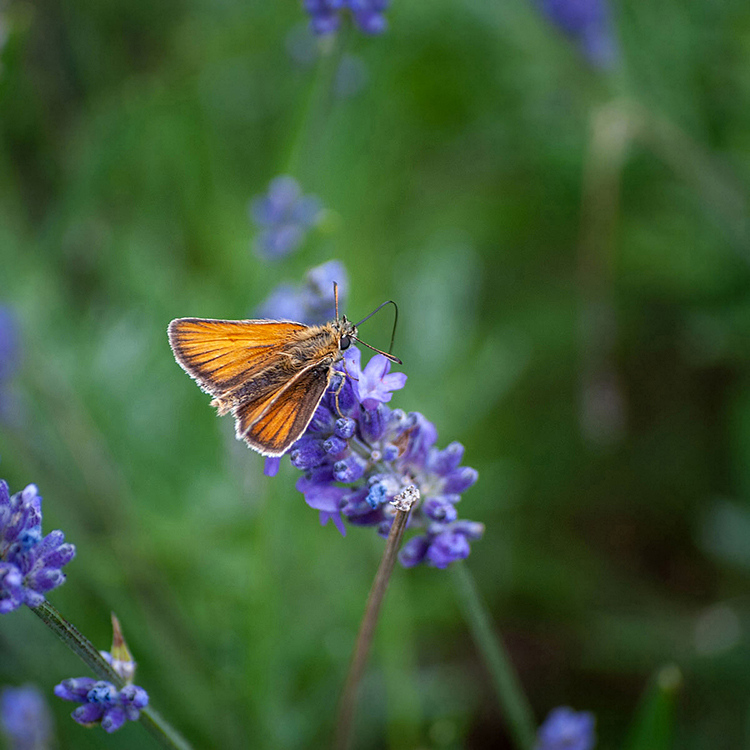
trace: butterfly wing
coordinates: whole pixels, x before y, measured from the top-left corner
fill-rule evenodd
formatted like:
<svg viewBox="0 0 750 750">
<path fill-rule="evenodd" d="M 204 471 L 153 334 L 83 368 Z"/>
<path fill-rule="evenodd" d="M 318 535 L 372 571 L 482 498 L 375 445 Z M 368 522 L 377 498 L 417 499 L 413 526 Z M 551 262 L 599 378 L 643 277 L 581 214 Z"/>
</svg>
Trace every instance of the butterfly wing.
<svg viewBox="0 0 750 750">
<path fill-rule="evenodd" d="M 171 321 L 168 330 L 169 340 L 175 357 L 180 366 L 209 394 L 220 397 L 254 379 L 274 364 L 274 353 L 294 343 L 300 332 L 306 331 L 308 327 L 298 323 L 257 320 L 232 321 L 191 318 L 184 318 Z"/>
<path fill-rule="evenodd" d="M 281 388 L 268 396 L 247 400 L 237 406 L 234 410 L 237 437 L 246 441 L 252 448 L 267 456 L 279 456 L 284 454 L 303 434 L 311 420 L 325 392 L 331 376 L 331 360 L 311 365 L 303 370 Z"/>
<path fill-rule="evenodd" d="M 280 456 L 301 436 L 312 418 L 328 384 L 338 348 L 338 336 L 331 326 L 309 327 L 298 323 L 258 320 L 235 321 L 183 318 L 171 322 L 168 329 L 170 344 L 178 363 L 207 392 L 215 397 L 212 404 L 218 407 L 220 415 L 232 411 L 235 417 L 237 437 L 265 456 Z"/>
</svg>

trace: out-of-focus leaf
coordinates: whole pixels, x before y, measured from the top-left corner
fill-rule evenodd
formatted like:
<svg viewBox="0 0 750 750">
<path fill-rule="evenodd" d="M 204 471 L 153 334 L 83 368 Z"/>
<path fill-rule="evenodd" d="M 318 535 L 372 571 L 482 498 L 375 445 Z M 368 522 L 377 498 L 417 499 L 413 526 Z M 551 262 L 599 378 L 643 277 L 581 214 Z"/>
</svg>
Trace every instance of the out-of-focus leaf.
<svg viewBox="0 0 750 750">
<path fill-rule="evenodd" d="M 671 664 L 663 667 L 654 675 L 641 701 L 631 731 L 629 739 L 624 746 L 624 750 L 669 750 L 672 746 L 675 706 L 678 692 L 682 683 L 682 674 L 676 665 Z"/>
</svg>

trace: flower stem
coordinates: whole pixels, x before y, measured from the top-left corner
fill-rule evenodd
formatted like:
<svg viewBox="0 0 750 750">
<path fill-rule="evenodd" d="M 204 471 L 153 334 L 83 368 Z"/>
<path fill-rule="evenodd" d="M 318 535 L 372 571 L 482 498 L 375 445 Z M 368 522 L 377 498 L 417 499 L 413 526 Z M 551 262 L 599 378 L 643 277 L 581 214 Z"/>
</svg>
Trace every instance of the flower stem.
<svg viewBox="0 0 750 750">
<path fill-rule="evenodd" d="M 119 689 L 125 686 L 124 681 L 104 659 L 93 645 L 78 629 L 65 619 L 53 605 L 46 601 L 40 605 L 31 609 L 69 648 L 81 658 L 97 677 L 113 684 Z M 191 750 L 191 746 L 150 706 L 140 710 L 140 721 L 156 740 L 164 747 L 173 750 Z"/>
<path fill-rule="evenodd" d="M 300 117 L 285 160 L 285 173 L 304 180 L 302 155 L 315 147 L 321 149 L 322 130 L 334 96 L 333 88 L 335 80 L 348 39 L 349 33 L 348 24 L 344 23 L 339 32 L 319 41 L 321 53 L 307 99 Z M 315 161 L 314 156 L 308 153 L 307 164 Z"/>
<path fill-rule="evenodd" d="M 463 613 L 470 627 L 472 635 L 490 673 L 502 709 L 506 717 L 512 738 L 518 750 L 529 750 L 533 747 L 536 733 L 534 720 L 530 705 L 504 646 L 501 638 L 493 626 L 491 615 L 482 599 L 470 570 L 463 562 L 457 562 L 449 566 Z"/>
<path fill-rule="evenodd" d="M 338 750 L 347 750 L 350 745 L 359 684 L 363 675 L 369 651 L 378 619 L 381 606 L 397 557 L 406 527 L 410 511 L 398 510 L 390 530 L 383 556 L 368 596 L 364 615 L 362 620 L 339 708 L 334 747 Z"/>
</svg>

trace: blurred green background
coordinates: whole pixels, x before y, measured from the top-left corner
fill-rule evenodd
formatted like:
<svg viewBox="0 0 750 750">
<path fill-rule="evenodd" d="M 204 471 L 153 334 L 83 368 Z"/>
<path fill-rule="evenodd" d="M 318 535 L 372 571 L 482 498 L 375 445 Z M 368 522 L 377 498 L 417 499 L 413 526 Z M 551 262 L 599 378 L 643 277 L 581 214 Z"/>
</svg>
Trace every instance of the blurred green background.
<svg viewBox="0 0 750 750">
<path fill-rule="evenodd" d="M 468 561 L 540 720 L 557 704 L 596 712 L 600 748 L 623 748 L 640 697 L 653 671 L 675 662 L 683 675 L 673 746 L 686 749 L 750 747 L 750 247 L 746 213 L 750 176 L 750 5 L 738 0 L 651 3 L 623 0 L 612 7 L 622 59 L 610 74 L 595 70 L 531 3 L 520 0 L 394 0 L 383 37 L 348 34 L 346 48 L 365 62 L 368 82 L 355 96 L 330 101 L 312 133 L 299 136 L 317 73 L 290 57 L 288 35 L 306 20 L 299 4 L 208 0 L 13 2 L 3 10 L 9 31 L 0 73 L 0 302 L 13 308 L 21 329 L 22 363 L 7 391 L 13 403 L 0 428 L 0 473 L 15 491 L 34 481 L 45 499 L 45 531 L 60 527 L 79 550 L 52 602 L 102 649 L 110 644 L 109 611 L 118 614 L 152 701 L 199 748 L 321 748 L 329 745 L 338 697 L 382 543 L 371 529 L 323 529 L 294 486 L 297 473 L 286 464 L 274 480 L 262 476 L 262 459 L 235 440 L 229 418 L 220 420 L 171 357 L 165 327 L 174 316 L 246 318 L 280 281 L 299 282 L 308 267 L 339 257 L 352 276 L 347 313 L 361 318 L 383 299 L 397 299 L 402 313 L 396 348 L 410 379 L 392 405 L 423 412 L 439 429 L 441 447 L 459 439 L 481 479 L 462 499 L 460 515 L 487 524 Z M 356 747 L 401 750 L 511 747 L 500 710 L 445 571 L 398 568 L 387 598 L 360 703 Z M 254 255 L 246 202 L 284 169 L 293 143 L 302 144 L 295 174 L 331 211 L 298 253 L 274 265 Z M 87 670 L 25 608 L 0 621 L 0 684 L 37 683 L 44 689 Z M 60 748 L 155 747 L 141 727 L 129 726 L 111 737 L 70 721 L 72 705 L 53 699 Z M 390 323 L 379 316 L 368 323 L 366 341 L 387 346 Z"/>
</svg>

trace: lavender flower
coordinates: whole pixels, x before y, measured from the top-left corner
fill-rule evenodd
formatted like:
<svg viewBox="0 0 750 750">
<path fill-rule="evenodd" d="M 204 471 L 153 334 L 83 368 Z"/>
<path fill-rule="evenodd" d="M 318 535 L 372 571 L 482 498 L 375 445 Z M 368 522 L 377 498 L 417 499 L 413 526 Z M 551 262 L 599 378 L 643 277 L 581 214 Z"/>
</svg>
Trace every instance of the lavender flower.
<svg viewBox="0 0 750 750">
<path fill-rule="evenodd" d="M 595 720 L 593 714 L 586 712 L 576 712 L 568 707 L 559 707 L 551 711 L 538 731 L 535 750 L 592 750 L 595 744 L 595 737 L 594 728 Z"/>
<path fill-rule="evenodd" d="M 119 690 L 111 683 L 86 677 L 67 679 L 54 687 L 55 695 L 64 700 L 78 702 L 83 704 L 73 711 L 71 717 L 80 724 L 87 726 L 99 723 L 108 734 L 117 731 L 127 720 L 134 721 L 139 720 L 140 710 L 148 706 L 149 698 L 144 688 L 134 685 L 127 685 Z"/>
<path fill-rule="evenodd" d="M 600 68 L 610 68 L 616 63 L 618 51 L 607 0 L 539 0 L 541 9 L 553 24 L 574 41 L 591 64 Z"/>
<path fill-rule="evenodd" d="M 35 485 L 30 484 L 22 491 L 10 497 L 7 483 L 0 479 L 0 615 L 12 611 L 24 604 L 34 608 L 45 600 L 44 594 L 65 582 L 65 576 L 60 569 L 75 556 L 75 546 L 64 543 L 64 533 L 58 530 L 42 538 L 41 525 L 42 519 L 41 498 Z"/>
<path fill-rule="evenodd" d="M 18 688 L 6 687 L 0 696 L 0 724 L 6 737 L 9 750 L 47 750 L 52 745 L 52 718 L 46 702 L 40 691 L 31 684 Z"/>
<path fill-rule="evenodd" d="M 322 324 L 333 319 L 335 315 L 333 288 L 334 280 L 338 284 L 339 306 L 344 307 L 348 289 L 348 275 L 341 261 L 333 260 L 313 268 L 308 272 L 302 285 L 283 284 L 276 288 L 260 307 L 257 312 L 257 317 L 305 323 L 309 325 Z"/>
<path fill-rule="evenodd" d="M 323 399 L 306 432 L 289 453 L 293 465 L 305 473 L 296 484 L 308 505 L 318 511 L 321 525 L 331 521 L 345 535 L 345 524 L 376 527 L 380 536 L 387 536 L 395 514 L 390 501 L 407 486 L 415 485 L 423 501 L 411 512 L 410 527 L 423 532 L 406 544 L 399 558 L 408 568 L 421 563 L 440 568 L 469 555 L 469 542 L 482 536 L 483 524 L 458 520 L 456 506 L 461 494 L 476 481 L 477 471 L 460 465 L 464 449 L 458 442 L 442 450 L 436 448 L 437 430 L 421 414 L 392 410 L 386 405 L 394 391 L 404 387 L 406 375 L 390 372 L 391 363 L 381 355 L 375 355 L 363 370 L 360 366 L 360 352 L 352 346 L 345 354 L 346 372 L 350 375 L 340 384 L 344 371 L 343 366 Z M 335 393 L 339 386 L 338 408 L 343 416 L 338 415 Z"/>
<path fill-rule="evenodd" d="M 340 27 L 342 15 L 346 12 L 350 12 L 356 26 L 364 33 L 374 35 L 383 33 L 387 28 L 387 21 L 384 14 L 389 4 L 389 0 L 303 0 L 303 5 L 310 17 L 310 26 L 313 32 L 318 35 L 326 35 L 336 32 Z"/>
<path fill-rule="evenodd" d="M 311 195 L 303 196 L 299 183 L 293 177 L 282 175 L 271 181 L 267 193 L 252 199 L 250 206 L 250 213 L 253 220 L 261 229 L 255 241 L 255 248 L 259 255 L 267 259 L 279 259 L 291 253 L 301 245 L 308 229 L 316 225 L 322 214 L 322 205 L 318 198 Z"/>
</svg>

